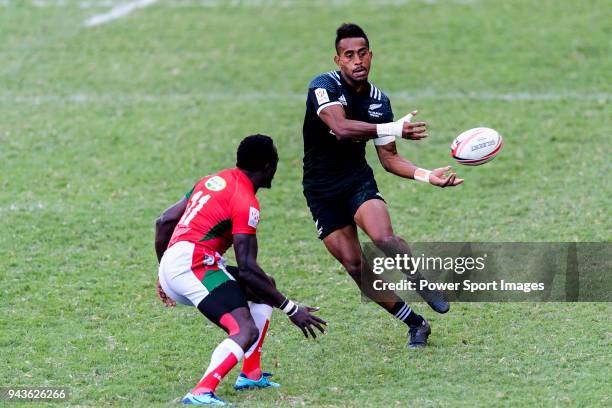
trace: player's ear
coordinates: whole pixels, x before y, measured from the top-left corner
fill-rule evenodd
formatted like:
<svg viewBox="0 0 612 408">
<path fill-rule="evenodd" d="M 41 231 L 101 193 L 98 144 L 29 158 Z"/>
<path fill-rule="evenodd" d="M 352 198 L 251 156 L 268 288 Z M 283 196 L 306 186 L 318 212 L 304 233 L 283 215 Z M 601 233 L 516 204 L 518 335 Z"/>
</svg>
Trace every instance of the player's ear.
<svg viewBox="0 0 612 408">
<path fill-rule="evenodd" d="M 340 58 L 340 56 L 336 54 L 334 57 L 334 61 L 337 66 L 339 66 Z"/>
<path fill-rule="evenodd" d="M 264 171 L 269 171 L 273 168 L 277 167 L 277 165 L 278 161 L 275 162 L 273 161 L 269 162 L 264 166 Z"/>
</svg>

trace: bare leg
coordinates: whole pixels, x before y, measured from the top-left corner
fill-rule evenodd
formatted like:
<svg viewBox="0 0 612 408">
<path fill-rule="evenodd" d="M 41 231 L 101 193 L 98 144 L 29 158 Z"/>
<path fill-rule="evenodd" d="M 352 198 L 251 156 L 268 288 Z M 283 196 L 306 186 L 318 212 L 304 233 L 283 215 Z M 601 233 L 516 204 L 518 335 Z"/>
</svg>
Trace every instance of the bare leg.
<svg viewBox="0 0 612 408">
<path fill-rule="evenodd" d="M 386 204 L 381 200 L 374 199 L 364 202 L 358 209 L 354 218 L 357 224 L 370 238 L 374 244 L 388 256 L 394 256 L 397 254 L 404 254 L 411 256 L 410 248 L 404 239 L 394 233 Z M 425 289 L 417 291 L 429 305 L 432 309 L 439 313 L 444 313 L 448 312 L 450 305 L 444 298 L 443 294 L 438 291 Z M 423 277 L 416 271 L 404 271 L 409 279 L 419 280 Z"/>
<path fill-rule="evenodd" d="M 323 241 L 328 250 L 343 266 L 360 289 L 363 294 L 374 301 L 392 314 L 392 310 L 397 303 L 403 301 L 391 290 L 377 291 L 375 297 L 372 289 L 373 275 L 370 271 L 362 271 L 362 263 L 361 250 L 355 225 L 349 225 L 333 232 L 323 239 Z"/>
</svg>

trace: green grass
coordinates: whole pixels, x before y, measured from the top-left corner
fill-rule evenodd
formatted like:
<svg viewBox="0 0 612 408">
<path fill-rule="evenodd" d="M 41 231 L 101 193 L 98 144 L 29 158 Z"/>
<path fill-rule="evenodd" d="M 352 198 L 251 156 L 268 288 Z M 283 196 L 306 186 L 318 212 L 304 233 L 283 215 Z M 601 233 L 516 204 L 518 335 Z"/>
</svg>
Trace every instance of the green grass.
<svg viewBox="0 0 612 408">
<path fill-rule="evenodd" d="M 389 206 L 396 231 L 410 241 L 611 241 L 610 196 L 612 31 L 609 21 L 609 1 L 434 1 L 330 2 L 241 1 L 235 7 L 212 1 L 164 1 L 109 24 L 87 29 L 81 25 L 89 16 L 109 10 L 108 4 L 85 9 L 76 1 L 48 1 L 38 8 L 33 1 L 0 1 L 0 281 L 0 386 L 68 386 L 73 394 L 64 405 L 173 406 L 205 370 L 211 350 L 224 336 L 191 308 L 163 309 L 154 292 L 156 264 L 152 243 L 154 218 L 203 175 L 233 165 L 236 143 L 247 134 L 264 131 L 275 138 L 281 159 L 273 190 L 261 191 L 262 222 L 259 233 L 261 266 L 276 277 L 279 287 L 296 300 L 320 306 L 329 323 L 329 334 L 310 343 L 276 311 L 262 359 L 283 385 L 279 390 L 236 394 L 231 388 L 234 373 L 220 386 L 219 395 L 242 406 L 609 406 L 611 316 L 610 304 L 455 304 L 450 315 L 436 316 L 421 303 L 415 307 L 431 319 L 434 332 L 429 349 L 415 352 L 405 350 L 405 329 L 372 304 L 362 304 L 356 288 L 319 241 L 301 193 L 302 124 L 306 85 L 315 74 L 332 68 L 333 31 L 343 20 L 361 23 L 369 34 L 375 56 L 371 80 L 391 96 L 396 115 L 418 108 L 431 127 L 427 141 L 401 143 L 400 152 L 425 168 L 449 164 L 448 145 L 464 129 L 484 125 L 499 129 L 507 141 L 500 157 L 483 167 L 457 169 L 467 183 L 456 189 L 437 189 L 384 174 L 371 147 L 368 155 Z"/>
</svg>

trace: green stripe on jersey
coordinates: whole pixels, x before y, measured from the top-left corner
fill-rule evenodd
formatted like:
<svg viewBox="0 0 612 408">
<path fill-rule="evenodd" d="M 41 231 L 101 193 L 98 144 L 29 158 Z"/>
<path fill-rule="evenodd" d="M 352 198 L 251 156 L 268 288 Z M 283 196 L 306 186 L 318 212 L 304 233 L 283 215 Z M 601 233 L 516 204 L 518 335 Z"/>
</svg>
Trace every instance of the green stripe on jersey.
<svg viewBox="0 0 612 408">
<path fill-rule="evenodd" d="M 231 280 L 230 279 L 223 270 L 208 270 L 202 280 L 202 284 L 205 286 L 209 293 L 213 291 L 214 289 L 227 281 Z"/>
<path fill-rule="evenodd" d="M 198 241 L 201 242 L 216 238 L 224 234 L 227 230 L 231 229 L 232 225 L 231 219 L 226 219 L 221 221 L 210 229 L 208 232 L 203 238 Z"/>
<path fill-rule="evenodd" d="M 186 198 L 189 199 L 195 188 L 195 186 L 191 188 L 185 195 Z"/>
</svg>

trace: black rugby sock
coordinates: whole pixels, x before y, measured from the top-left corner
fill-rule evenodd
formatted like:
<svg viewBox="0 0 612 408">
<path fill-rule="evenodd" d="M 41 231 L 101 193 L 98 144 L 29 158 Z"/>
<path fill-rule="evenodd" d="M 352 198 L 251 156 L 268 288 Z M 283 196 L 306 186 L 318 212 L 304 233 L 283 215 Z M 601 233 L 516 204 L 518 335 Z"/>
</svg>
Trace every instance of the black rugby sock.
<svg viewBox="0 0 612 408">
<path fill-rule="evenodd" d="M 417 326 L 422 325 L 423 321 L 424 321 L 423 317 L 419 315 L 415 312 L 404 302 L 397 302 L 389 312 L 394 315 L 394 317 L 400 320 L 409 326 Z"/>
</svg>

